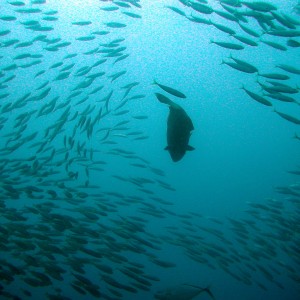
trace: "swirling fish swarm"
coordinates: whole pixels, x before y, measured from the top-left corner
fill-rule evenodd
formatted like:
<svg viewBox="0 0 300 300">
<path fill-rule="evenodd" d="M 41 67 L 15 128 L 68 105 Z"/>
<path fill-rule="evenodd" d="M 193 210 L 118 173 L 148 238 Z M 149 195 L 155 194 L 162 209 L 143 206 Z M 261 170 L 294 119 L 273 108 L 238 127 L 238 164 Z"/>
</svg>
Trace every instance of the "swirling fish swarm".
<svg viewBox="0 0 300 300">
<path fill-rule="evenodd" d="M 0 298 L 5 299 L 142 299 L 140 295 L 152 295 L 147 299 L 153 299 L 161 280 L 159 272 L 176 272 L 178 262 L 165 255 L 166 249 L 179 251 L 199 268 L 223 271 L 241 284 L 252 285 L 266 292 L 270 286 L 283 290 L 285 277 L 299 285 L 300 187 L 298 183 L 276 188 L 279 193 L 286 196 L 286 200 L 269 199 L 262 203 L 250 202 L 244 218 L 217 219 L 194 212 L 176 212 L 172 208 L 173 202 L 157 194 L 162 190 L 171 198 L 176 188 L 169 183 L 163 169 L 153 165 L 143 153 L 132 150 L 150 136 L 143 124 L 149 115 L 132 113 L 132 106 L 141 105 L 146 96 L 144 84 L 132 74 L 126 62 L 131 56 L 123 31 L 143 21 L 143 0 L 96 1 L 91 19 L 65 21 L 62 11 L 57 10 L 45 0 L 20 1 L 4 0 L 0 2 L 0 180 L 0 262 Z M 271 110 L 278 100 L 288 106 L 298 105 L 300 64 L 278 64 L 271 70 L 262 73 L 252 62 L 238 58 L 238 54 L 248 47 L 270 47 L 277 51 L 296 51 L 300 46 L 299 3 L 291 14 L 284 13 L 270 2 L 258 1 L 226 0 L 212 1 L 181 0 L 173 2 L 175 6 L 162 6 L 163 10 L 196 26 L 207 26 L 225 35 L 223 40 L 211 38 L 210 47 L 220 47 L 229 53 L 221 64 L 252 77 L 257 90 L 241 85 L 246 97 Z M 276 114 L 288 122 L 299 125 L 300 119 L 297 115 L 275 110 Z M 76 34 L 60 33 L 65 28 Z M 299 168 L 289 172 L 300 176 Z M 212 291 L 216 288 L 212 278 L 210 282 Z M 275 257 L 288 257 L 288 264 L 281 259 Z M 110 16 L 101 22 L 103 14 Z M 119 86 L 121 78 L 126 83 Z M 268 288 L 260 279 L 268 282 Z M 159 232 L 153 229 L 159 225 Z"/>
</svg>

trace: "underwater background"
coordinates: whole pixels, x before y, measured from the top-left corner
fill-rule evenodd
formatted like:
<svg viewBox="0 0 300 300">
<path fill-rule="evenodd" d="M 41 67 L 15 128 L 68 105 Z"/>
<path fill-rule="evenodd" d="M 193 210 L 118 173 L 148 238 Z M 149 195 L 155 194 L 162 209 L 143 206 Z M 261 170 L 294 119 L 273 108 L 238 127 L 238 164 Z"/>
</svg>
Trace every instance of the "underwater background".
<svg viewBox="0 0 300 300">
<path fill-rule="evenodd" d="M 250 1 L 228 0 L 219 1 L 139 0 L 102 1 L 92 0 L 60 0 L 12 1 L 0 0 L 0 7 L 0 229 L 0 299 L 252 299 L 299 300 L 300 197 L 299 168 L 300 80 L 300 3 L 295 0 Z M 169 107 L 158 100 L 156 93 L 163 94 L 183 109 L 195 125 L 188 144 L 196 149 L 187 152 L 180 161 L 174 163 L 166 150 Z M 180 90 L 187 98 L 175 97 Z"/>
</svg>

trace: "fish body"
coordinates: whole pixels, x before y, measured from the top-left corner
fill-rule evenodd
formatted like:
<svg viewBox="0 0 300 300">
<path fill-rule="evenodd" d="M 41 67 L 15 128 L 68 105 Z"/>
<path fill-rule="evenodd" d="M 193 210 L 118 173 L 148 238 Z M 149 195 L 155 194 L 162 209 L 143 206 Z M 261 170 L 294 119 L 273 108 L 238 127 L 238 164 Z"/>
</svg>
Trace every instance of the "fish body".
<svg viewBox="0 0 300 300">
<path fill-rule="evenodd" d="M 226 64 L 231 67 L 237 70 L 241 71 L 245 73 L 254 73 L 258 72 L 257 68 L 254 66 L 242 60 L 240 60 L 231 56 L 229 57 L 233 60 L 235 61 L 233 62 L 227 62 L 223 60 L 222 59 L 222 64 Z"/>
<path fill-rule="evenodd" d="M 241 42 L 245 44 L 253 47 L 258 46 L 258 43 L 246 37 L 239 35 L 236 34 L 232 35 L 232 36 Z"/>
<path fill-rule="evenodd" d="M 186 96 L 181 92 L 173 88 L 160 84 L 154 80 L 153 84 L 157 85 L 161 88 L 168 93 L 173 95 L 174 96 L 181 98 L 186 98 Z"/>
<path fill-rule="evenodd" d="M 184 110 L 183 108 L 173 102 L 168 98 L 161 94 L 157 93 L 156 94 L 157 99 L 162 103 L 169 105 L 169 114 L 167 122 L 167 146 L 164 150 L 168 150 L 173 161 L 176 162 L 182 159 L 186 152 L 186 151 L 190 151 L 195 149 L 189 145 L 189 140 L 191 135 L 191 131 L 195 129 L 190 118 Z"/>
<path fill-rule="evenodd" d="M 300 69 L 296 68 L 293 66 L 288 65 L 284 64 L 281 64 L 277 66 L 279 68 L 285 71 L 290 73 L 297 74 L 299 75 L 300 73 Z"/>
<path fill-rule="evenodd" d="M 258 73 L 258 75 L 266 78 L 281 80 L 285 80 L 290 79 L 290 77 L 286 75 L 282 74 L 274 73 L 267 73 L 261 74 L 263 73 Z"/>
<path fill-rule="evenodd" d="M 75 22 L 72 22 L 72 25 L 82 26 L 86 26 L 92 24 L 92 22 L 90 21 L 79 21 Z"/>
<path fill-rule="evenodd" d="M 251 98 L 264 105 L 268 106 L 272 106 L 272 103 L 263 97 L 247 89 L 243 86 L 242 87 L 242 88 Z"/>
<path fill-rule="evenodd" d="M 241 4 L 255 11 L 264 12 L 269 12 L 273 10 L 277 10 L 277 7 L 272 4 L 262 1 L 249 2 L 247 1 L 240 1 Z"/>
<path fill-rule="evenodd" d="M 207 288 L 203 288 L 192 285 L 184 284 L 181 285 L 173 287 L 171 287 L 162 291 L 157 292 L 154 297 L 156 298 L 154 299 L 165 300 L 190 300 L 195 299 L 198 295 L 202 293 L 206 293 L 213 299 L 215 299 L 212 293 L 208 287 Z"/>
<path fill-rule="evenodd" d="M 238 44 L 226 42 L 223 42 L 211 40 L 210 43 L 213 43 L 218 45 L 224 48 L 230 49 L 233 50 L 240 50 L 244 49 L 244 46 Z"/>
<path fill-rule="evenodd" d="M 297 125 L 300 125 L 300 120 L 290 115 L 274 110 L 274 112 L 275 112 L 284 119 Z"/>
<path fill-rule="evenodd" d="M 114 28 L 121 28 L 126 27 L 126 24 L 121 23 L 117 22 L 107 22 L 109 23 L 105 23 L 107 27 Z"/>
</svg>

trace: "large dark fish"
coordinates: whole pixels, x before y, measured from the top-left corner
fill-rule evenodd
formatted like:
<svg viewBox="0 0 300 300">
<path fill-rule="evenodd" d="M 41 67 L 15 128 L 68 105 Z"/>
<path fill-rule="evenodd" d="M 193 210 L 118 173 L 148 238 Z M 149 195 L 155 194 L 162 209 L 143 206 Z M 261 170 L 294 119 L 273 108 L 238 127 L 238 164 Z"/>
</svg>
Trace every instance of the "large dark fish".
<svg viewBox="0 0 300 300">
<path fill-rule="evenodd" d="M 164 150 L 168 150 L 170 154 L 173 161 L 176 162 L 182 159 L 186 152 L 186 151 L 190 151 L 195 149 L 189 145 L 189 140 L 191 135 L 191 131 L 195 129 L 190 118 L 184 110 L 184 109 L 175 103 L 165 96 L 159 93 L 155 93 L 158 100 L 162 103 L 169 105 L 169 114 L 167 124 L 167 146 Z"/>
</svg>

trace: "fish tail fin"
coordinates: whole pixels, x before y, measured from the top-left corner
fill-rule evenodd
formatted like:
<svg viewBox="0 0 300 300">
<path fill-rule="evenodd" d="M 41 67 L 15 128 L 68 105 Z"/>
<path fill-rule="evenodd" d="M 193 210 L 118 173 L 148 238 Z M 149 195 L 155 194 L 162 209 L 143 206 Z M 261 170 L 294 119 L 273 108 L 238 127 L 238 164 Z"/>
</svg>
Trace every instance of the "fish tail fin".
<svg viewBox="0 0 300 300">
<path fill-rule="evenodd" d="M 152 84 L 153 85 L 157 85 L 157 82 L 154 78 Z"/>
<path fill-rule="evenodd" d="M 215 300 L 215 298 L 213 294 L 210 289 L 210 286 L 208 286 L 202 290 L 206 292 L 207 292 L 211 298 Z"/>
<path fill-rule="evenodd" d="M 260 82 L 258 76 L 255 78 L 256 83 L 260 85 L 261 89 L 262 92 L 263 89 L 263 83 Z"/>
</svg>

